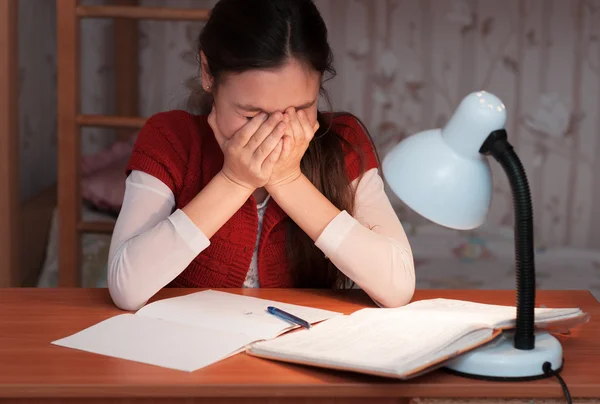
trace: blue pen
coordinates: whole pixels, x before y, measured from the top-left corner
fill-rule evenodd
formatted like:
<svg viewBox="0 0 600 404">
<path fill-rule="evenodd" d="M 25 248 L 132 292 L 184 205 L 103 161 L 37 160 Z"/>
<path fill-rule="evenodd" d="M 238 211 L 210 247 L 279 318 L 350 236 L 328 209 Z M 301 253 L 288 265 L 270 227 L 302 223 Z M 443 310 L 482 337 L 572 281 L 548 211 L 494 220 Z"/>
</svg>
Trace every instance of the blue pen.
<svg viewBox="0 0 600 404">
<path fill-rule="evenodd" d="M 299 318 L 293 315 L 275 307 L 269 306 L 267 309 L 268 312 L 278 317 L 306 328 L 310 328 L 310 324 L 305 320 Z"/>
</svg>

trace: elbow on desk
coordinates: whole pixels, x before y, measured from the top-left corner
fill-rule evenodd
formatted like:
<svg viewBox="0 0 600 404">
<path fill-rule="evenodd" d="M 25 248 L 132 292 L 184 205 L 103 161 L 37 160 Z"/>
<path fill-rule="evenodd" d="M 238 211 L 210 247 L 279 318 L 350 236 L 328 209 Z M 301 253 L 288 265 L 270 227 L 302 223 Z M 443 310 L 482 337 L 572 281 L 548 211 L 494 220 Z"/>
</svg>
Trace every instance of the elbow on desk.
<svg viewBox="0 0 600 404">
<path fill-rule="evenodd" d="M 115 285 L 109 281 L 108 283 L 108 287 L 111 298 L 114 304 L 119 308 L 125 311 L 136 311 L 143 307 L 146 301 L 140 301 L 139 299 L 135 299 L 133 295 L 129 289 L 124 287 Z"/>
<path fill-rule="evenodd" d="M 402 247 L 396 246 L 392 261 L 392 270 L 388 282 L 389 288 L 385 296 L 378 300 L 378 305 L 388 308 L 394 308 L 401 307 L 410 303 L 414 295 L 416 287 L 414 260 L 411 251 Z"/>
<path fill-rule="evenodd" d="M 397 289 L 387 297 L 375 300 L 380 307 L 389 308 L 396 308 L 404 306 L 411 302 L 415 290 L 414 283 L 413 286 L 408 285 L 404 285 L 404 287 Z"/>
<path fill-rule="evenodd" d="M 127 294 L 120 290 L 113 288 L 109 287 L 109 292 L 114 304 L 120 309 L 126 311 L 136 311 L 144 306 L 145 302 L 132 299 Z"/>
<path fill-rule="evenodd" d="M 109 265 L 108 269 L 107 284 L 110 296 L 114 304 L 119 308 L 126 311 L 136 311 L 145 305 L 146 300 L 142 300 L 136 295 L 134 287 L 136 286 L 122 273 L 118 260 L 114 260 Z"/>
</svg>

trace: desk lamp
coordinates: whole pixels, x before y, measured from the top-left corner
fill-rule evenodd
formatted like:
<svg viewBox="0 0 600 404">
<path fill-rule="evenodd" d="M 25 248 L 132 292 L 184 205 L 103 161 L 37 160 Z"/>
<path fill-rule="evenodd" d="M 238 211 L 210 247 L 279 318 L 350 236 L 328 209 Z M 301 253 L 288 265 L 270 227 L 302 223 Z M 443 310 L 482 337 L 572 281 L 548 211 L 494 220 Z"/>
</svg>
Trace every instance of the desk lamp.
<svg viewBox="0 0 600 404">
<path fill-rule="evenodd" d="M 562 347 L 559 341 L 549 334 L 534 330 L 535 280 L 532 207 L 529 188 L 525 172 L 519 159 L 509 142 L 504 128 L 507 116 L 505 106 L 495 95 L 482 91 L 469 94 L 461 102 L 455 112 L 443 128 L 427 130 L 408 137 L 395 146 L 385 157 L 382 166 L 389 187 L 408 207 L 429 220 L 445 227 L 462 230 L 474 229 L 483 223 L 489 209 L 492 195 L 492 178 L 487 156 L 491 155 L 501 165 L 509 179 L 514 201 L 516 272 L 516 329 L 502 333 L 496 340 L 450 360 L 445 366 L 451 371 L 468 377 L 509 380 L 526 380 L 550 376 L 562 368 Z"/>
</svg>

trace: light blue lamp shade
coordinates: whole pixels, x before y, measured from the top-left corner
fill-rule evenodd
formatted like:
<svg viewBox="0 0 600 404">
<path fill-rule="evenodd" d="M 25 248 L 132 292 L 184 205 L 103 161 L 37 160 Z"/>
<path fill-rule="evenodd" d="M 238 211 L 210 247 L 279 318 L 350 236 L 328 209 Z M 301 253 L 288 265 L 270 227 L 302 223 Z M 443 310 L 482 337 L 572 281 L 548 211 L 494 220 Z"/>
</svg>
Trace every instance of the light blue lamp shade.
<svg viewBox="0 0 600 404">
<path fill-rule="evenodd" d="M 476 228 L 484 222 L 490 206 L 492 194 L 492 177 L 487 158 L 478 151 L 491 132 L 504 128 L 506 120 L 506 108 L 498 98 L 488 92 L 474 92 L 464 98 L 444 128 L 429 130 L 410 136 L 398 144 L 385 156 L 382 166 L 387 183 L 393 192 L 409 207 L 422 216 L 442 226 L 463 230 Z"/>
</svg>

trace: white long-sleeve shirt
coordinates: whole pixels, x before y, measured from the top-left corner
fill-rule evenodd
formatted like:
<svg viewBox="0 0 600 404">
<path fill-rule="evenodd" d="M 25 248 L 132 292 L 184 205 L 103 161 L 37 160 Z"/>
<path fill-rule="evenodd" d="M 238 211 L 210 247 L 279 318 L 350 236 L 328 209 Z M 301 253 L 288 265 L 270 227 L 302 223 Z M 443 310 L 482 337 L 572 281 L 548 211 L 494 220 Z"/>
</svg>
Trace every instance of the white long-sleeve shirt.
<svg viewBox="0 0 600 404">
<path fill-rule="evenodd" d="M 136 310 L 141 307 L 157 292 L 182 273 L 195 257 L 210 245 L 210 241 L 182 210 L 176 209 L 174 195 L 168 186 L 156 178 L 146 173 L 133 170 L 127 179 L 123 205 L 116 223 L 110 246 L 107 283 L 110 293 L 116 305 L 125 310 Z M 375 168 L 366 172 L 362 179 L 352 182 L 356 193 L 354 217 L 343 211 L 331 221 L 314 244 L 346 275 L 382 306 L 399 306 L 409 302 L 414 292 L 415 282 L 413 258 L 407 237 L 384 191 L 383 181 Z M 256 258 L 260 233 L 260 225 L 256 246 L 244 287 L 259 287 Z M 260 219 L 268 199 L 263 204 L 257 207 Z"/>
</svg>

